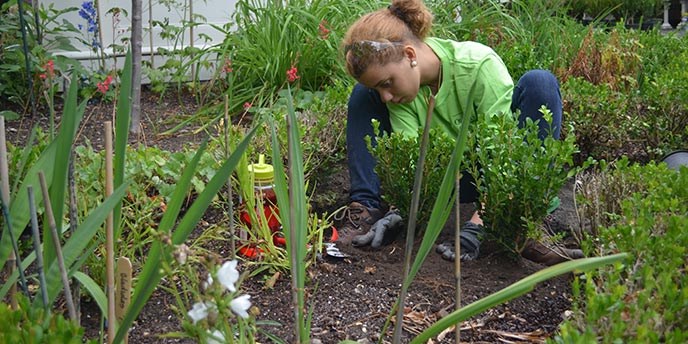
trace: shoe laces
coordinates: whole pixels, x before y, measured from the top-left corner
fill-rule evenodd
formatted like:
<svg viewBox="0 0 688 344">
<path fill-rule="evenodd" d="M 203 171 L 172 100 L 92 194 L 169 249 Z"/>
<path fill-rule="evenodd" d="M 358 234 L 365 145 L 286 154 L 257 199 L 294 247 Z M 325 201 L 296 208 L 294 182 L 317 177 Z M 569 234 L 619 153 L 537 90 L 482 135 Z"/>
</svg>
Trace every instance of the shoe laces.
<svg viewBox="0 0 688 344">
<path fill-rule="evenodd" d="M 353 227 L 357 229 L 361 227 L 359 223 L 362 219 L 362 215 L 365 210 L 363 207 L 357 206 L 348 206 L 339 211 L 340 212 L 335 213 L 334 218 L 336 221 L 340 221 L 346 219 L 348 224 L 349 222 Z"/>
</svg>

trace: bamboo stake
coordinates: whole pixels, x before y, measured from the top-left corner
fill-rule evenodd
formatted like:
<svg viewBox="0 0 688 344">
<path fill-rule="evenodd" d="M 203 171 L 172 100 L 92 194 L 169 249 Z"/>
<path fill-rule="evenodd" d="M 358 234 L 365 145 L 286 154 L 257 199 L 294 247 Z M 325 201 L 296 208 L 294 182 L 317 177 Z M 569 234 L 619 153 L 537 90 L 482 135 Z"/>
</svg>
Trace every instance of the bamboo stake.
<svg viewBox="0 0 688 344">
<path fill-rule="evenodd" d="M 232 181 L 231 175 L 227 182 L 228 191 L 227 192 L 229 225 L 230 233 L 230 259 L 234 259 L 236 252 L 235 232 L 233 206 L 233 198 Z M 229 139 L 229 129 L 231 124 L 229 114 L 229 98 L 227 94 L 225 94 L 224 101 L 225 101 L 224 108 L 224 124 L 225 146 L 225 159 L 228 159 L 230 154 Z"/>
<path fill-rule="evenodd" d="M 39 280 L 43 304 L 45 309 L 47 310 L 49 306 L 48 294 L 47 293 L 47 285 L 45 277 L 41 244 L 40 235 L 38 227 L 37 213 L 35 203 L 33 188 L 32 186 L 27 186 L 32 232 L 38 272 L 39 276 Z"/>
<path fill-rule="evenodd" d="M 425 123 L 426 123 L 421 139 L 418 161 L 415 174 L 413 191 L 418 191 L 421 189 L 422 173 L 424 167 L 429 137 L 430 125 L 435 105 L 435 98 L 432 94 L 428 101 L 428 106 Z M 406 281 L 411 269 L 411 260 L 415 235 L 415 229 L 419 204 L 420 192 L 414 192 L 412 196 L 410 212 L 409 213 L 410 218 L 407 229 L 403 280 Z M 393 343 L 400 344 L 403 327 L 403 321 L 405 300 L 408 292 L 408 286 L 404 281 L 399 297 L 399 305 L 397 309 L 395 328 L 393 338 Z"/>
<path fill-rule="evenodd" d="M 38 174 L 42 191 L 46 216 L 49 222 L 50 232 L 54 242 L 58 266 L 60 270 L 63 284 L 64 286 L 64 294 L 69 314 L 72 321 L 76 322 L 77 320 L 74 304 L 72 298 L 72 294 L 66 269 L 64 263 L 64 259 L 62 253 L 62 249 L 57 231 L 56 224 L 51 204 L 50 203 L 50 197 L 44 173 L 41 170 Z"/>
<path fill-rule="evenodd" d="M 107 317 L 108 321 L 108 343 L 113 343 L 116 332 L 115 299 L 115 284 L 114 261 L 114 217 L 111 211 L 106 220 L 106 263 L 107 285 L 108 313 Z M 113 167 L 113 129 L 111 121 L 106 121 L 105 124 L 105 180 L 105 197 L 107 198 L 112 194 L 114 186 Z"/>
<path fill-rule="evenodd" d="M 461 229 L 460 206 L 460 186 L 461 172 L 459 168 L 456 177 L 455 185 L 456 191 L 456 198 L 455 205 L 456 209 L 455 232 L 455 276 L 456 280 L 455 301 L 455 309 L 457 310 L 461 308 L 461 264 L 460 233 Z M 460 324 L 456 323 L 455 326 L 455 343 L 460 344 Z"/>
<path fill-rule="evenodd" d="M 7 200 L 9 208 L 10 199 L 9 190 L 9 178 L 6 142 L 5 127 L 5 120 L 4 116 L 0 116 L 0 178 L 2 182 L 2 190 L 1 188 L 2 196 Z M 13 250 L 8 257 L 7 272 L 8 276 L 11 276 L 14 272 L 16 261 L 16 256 Z M 12 309 L 18 309 L 18 304 L 16 298 L 17 289 L 16 284 L 13 284 L 9 291 L 10 303 Z M 10 228 L 6 229 L 11 232 Z"/>
</svg>

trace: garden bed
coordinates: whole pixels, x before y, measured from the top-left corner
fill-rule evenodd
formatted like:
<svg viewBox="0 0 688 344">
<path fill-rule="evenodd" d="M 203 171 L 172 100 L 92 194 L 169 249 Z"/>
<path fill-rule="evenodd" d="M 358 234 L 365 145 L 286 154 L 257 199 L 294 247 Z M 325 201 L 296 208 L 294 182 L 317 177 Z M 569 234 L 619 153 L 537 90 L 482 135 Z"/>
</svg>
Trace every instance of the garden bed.
<svg viewBox="0 0 688 344">
<path fill-rule="evenodd" d="M 307 303 L 313 307 L 312 338 L 329 344 L 345 339 L 377 341 L 392 304 L 398 296 L 402 277 L 404 254 L 404 239 L 400 237 L 378 251 L 367 249 L 344 250 L 351 258 L 339 260 L 320 260 L 309 268 Z M 570 276 L 564 276 L 543 283 L 524 296 L 478 315 L 462 325 L 462 340 L 476 342 L 496 342 L 502 340 L 541 342 L 553 334 L 571 307 Z M 443 260 L 436 253 L 431 253 L 411 287 L 407 304 L 405 341 L 452 310 L 455 291 L 454 264 Z M 463 303 L 467 304 L 499 290 L 545 267 L 525 260 L 513 260 L 496 245 L 488 242 L 483 245 L 479 260 L 463 263 L 461 285 Z M 193 127 L 171 135 L 162 136 L 158 134 L 173 126 L 195 110 L 188 105 L 194 102 L 173 96 L 162 97 L 146 90 L 142 97 L 144 135 L 137 139 L 138 143 L 175 151 L 202 140 L 202 134 L 193 134 Z M 294 340 L 290 277 L 283 273 L 272 287 L 266 289 L 265 282 L 271 276 L 259 275 L 250 278 L 241 285 L 242 292 L 250 294 L 252 303 L 260 309 L 256 321 L 275 321 L 282 326 L 264 326 L 260 327 L 289 343 Z M 152 343 L 193 342 L 185 339 L 164 338 L 165 334 L 181 330 L 181 322 L 171 308 L 175 305 L 174 296 L 159 288 L 147 303 L 130 332 L 130 343 Z M 94 103 L 87 107 L 78 140 L 82 145 L 86 138 L 97 150 L 102 146 L 102 123 L 112 118 L 112 104 Z M 319 181 L 318 192 L 335 194 L 336 198 L 322 210 L 331 212 L 348 203 L 348 173 L 345 160 L 328 169 L 335 172 Z M 567 231 L 576 224 L 570 183 L 559 193 L 563 204 L 546 221 L 554 231 Z M 89 339 L 99 338 L 101 315 L 96 303 L 85 296 L 82 301 L 82 323 Z M 32 125 L 28 116 L 21 122 L 9 122 L 11 142 L 20 143 Z M 222 220 L 221 210 L 211 207 L 192 236 L 198 236 L 208 226 Z M 208 248 L 224 257 L 229 256 L 229 241 L 213 241 Z M 451 226 L 454 222 L 451 217 L 439 240 L 452 238 Z M 468 216 L 471 206 L 463 206 L 462 217 Z M 443 342 L 454 342 L 451 331 Z M 242 272 L 246 266 L 242 263 L 238 267 Z M 270 342 L 263 336 L 261 342 Z M 391 331 L 384 337 L 391 338 Z"/>
</svg>

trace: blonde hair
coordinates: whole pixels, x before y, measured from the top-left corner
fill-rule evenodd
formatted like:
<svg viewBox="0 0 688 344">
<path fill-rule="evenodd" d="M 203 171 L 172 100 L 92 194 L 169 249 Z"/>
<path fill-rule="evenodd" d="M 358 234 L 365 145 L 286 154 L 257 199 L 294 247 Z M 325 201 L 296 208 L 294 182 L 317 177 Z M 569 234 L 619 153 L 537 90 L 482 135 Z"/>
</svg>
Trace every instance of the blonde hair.
<svg viewBox="0 0 688 344">
<path fill-rule="evenodd" d="M 352 24 L 349 28 L 342 43 L 348 73 L 357 79 L 373 64 L 383 65 L 389 62 L 395 62 L 403 59 L 403 46 L 407 44 L 417 44 L 423 41 L 430 31 L 433 19 L 432 14 L 421 0 L 393 0 L 390 6 L 365 15 Z"/>
</svg>

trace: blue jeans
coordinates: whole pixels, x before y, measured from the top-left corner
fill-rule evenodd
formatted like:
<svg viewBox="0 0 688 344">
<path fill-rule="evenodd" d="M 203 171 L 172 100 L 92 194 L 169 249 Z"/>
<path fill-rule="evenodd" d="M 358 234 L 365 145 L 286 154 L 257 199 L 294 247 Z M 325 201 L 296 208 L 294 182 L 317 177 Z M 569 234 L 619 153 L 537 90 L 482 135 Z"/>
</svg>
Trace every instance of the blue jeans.
<svg viewBox="0 0 688 344">
<path fill-rule="evenodd" d="M 380 184 L 378 176 L 374 172 L 376 161 L 367 148 L 364 138 L 369 135 L 375 145 L 375 138 L 371 124 L 372 119 L 378 120 L 382 131 L 389 133 L 391 129 L 388 110 L 376 91 L 357 83 L 354 87 L 348 103 L 348 110 L 346 134 L 348 166 L 350 177 L 350 199 L 371 208 L 380 208 Z M 562 103 L 558 81 L 554 75 L 544 70 L 531 70 L 524 74 L 519 80 L 513 91 L 511 111 L 520 110 L 519 125 L 524 125 L 526 118 L 530 118 L 534 121 L 541 119 L 543 115 L 538 111 L 543 104 L 552 112 L 553 121 L 551 131 L 554 138 L 559 139 L 560 135 L 562 116 Z M 471 178 L 461 178 L 461 202 L 474 202 L 478 198 Z M 546 121 L 539 121 L 539 137 L 543 140 L 550 132 L 550 127 Z"/>
</svg>

